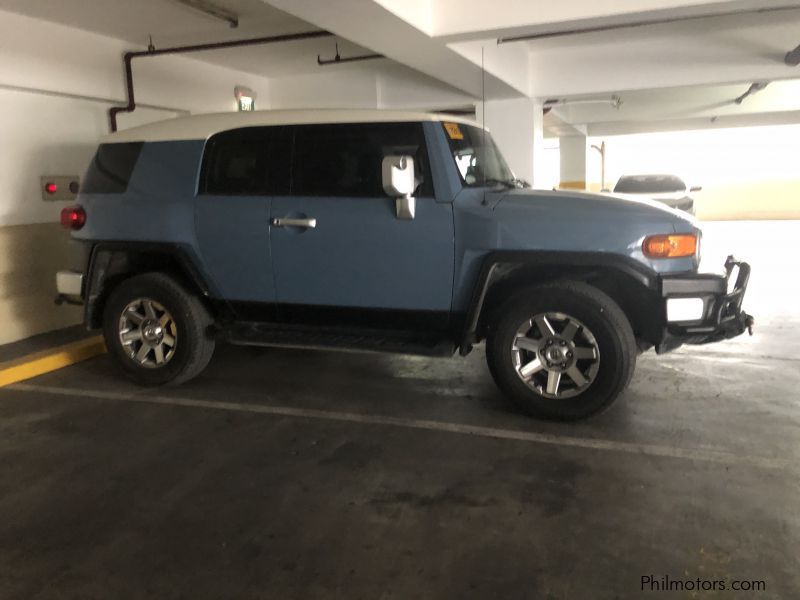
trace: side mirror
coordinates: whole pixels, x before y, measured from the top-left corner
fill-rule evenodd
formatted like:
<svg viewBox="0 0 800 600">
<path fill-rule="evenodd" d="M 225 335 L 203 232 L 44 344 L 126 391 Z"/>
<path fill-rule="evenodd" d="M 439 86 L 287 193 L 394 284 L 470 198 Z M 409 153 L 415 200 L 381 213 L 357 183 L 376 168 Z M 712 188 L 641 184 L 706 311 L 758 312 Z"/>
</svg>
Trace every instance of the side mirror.
<svg viewBox="0 0 800 600">
<path fill-rule="evenodd" d="M 416 186 L 413 157 L 402 155 L 391 155 L 383 158 L 382 165 L 382 183 L 384 191 L 390 196 L 396 198 L 396 213 L 398 219 L 415 219 L 415 199 L 412 195 Z"/>
<path fill-rule="evenodd" d="M 702 186 L 693 186 L 688 190 L 691 192 L 698 192 L 703 190 Z"/>
</svg>

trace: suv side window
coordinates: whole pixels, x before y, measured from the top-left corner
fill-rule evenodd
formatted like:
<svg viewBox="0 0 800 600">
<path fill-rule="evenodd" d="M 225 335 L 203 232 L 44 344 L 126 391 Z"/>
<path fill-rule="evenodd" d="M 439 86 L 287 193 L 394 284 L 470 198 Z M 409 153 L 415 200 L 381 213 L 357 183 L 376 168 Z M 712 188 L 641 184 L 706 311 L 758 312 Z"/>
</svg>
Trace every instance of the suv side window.
<svg viewBox="0 0 800 600">
<path fill-rule="evenodd" d="M 206 145 L 200 181 L 199 193 L 213 195 L 244 195 L 251 196 L 288 194 L 289 190 L 291 155 L 291 129 L 287 127 L 259 127 L 232 130 L 219 133 L 211 137 Z"/>
<path fill-rule="evenodd" d="M 418 184 L 415 195 L 432 198 L 434 192 L 422 123 L 404 123 L 382 123 L 307 125 L 296 126 L 292 190 L 293 195 L 345 197 L 380 197 L 385 195 L 382 185 L 381 164 L 384 156 L 395 154 L 412 155 L 415 160 L 415 171 Z"/>
</svg>

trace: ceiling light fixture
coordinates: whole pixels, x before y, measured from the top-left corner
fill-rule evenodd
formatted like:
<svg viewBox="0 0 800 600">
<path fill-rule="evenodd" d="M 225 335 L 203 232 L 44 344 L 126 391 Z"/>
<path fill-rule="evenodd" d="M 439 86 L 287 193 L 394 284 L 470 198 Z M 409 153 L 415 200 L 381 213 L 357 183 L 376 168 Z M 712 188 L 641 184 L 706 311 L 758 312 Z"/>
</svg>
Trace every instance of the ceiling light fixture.
<svg viewBox="0 0 800 600">
<path fill-rule="evenodd" d="M 239 24 L 239 18 L 237 14 L 227 9 L 214 4 L 205 0 L 174 0 L 184 5 L 213 17 L 227 22 L 231 28 L 237 28 Z"/>
<path fill-rule="evenodd" d="M 603 98 L 569 99 L 548 99 L 543 102 L 544 109 L 548 109 L 557 106 L 581 104 L 609 104 L 614 108 L 619 109 L 623 102 L 620 96 L 616 95 L 613 95 L 609 98 Z"/>
</svg>

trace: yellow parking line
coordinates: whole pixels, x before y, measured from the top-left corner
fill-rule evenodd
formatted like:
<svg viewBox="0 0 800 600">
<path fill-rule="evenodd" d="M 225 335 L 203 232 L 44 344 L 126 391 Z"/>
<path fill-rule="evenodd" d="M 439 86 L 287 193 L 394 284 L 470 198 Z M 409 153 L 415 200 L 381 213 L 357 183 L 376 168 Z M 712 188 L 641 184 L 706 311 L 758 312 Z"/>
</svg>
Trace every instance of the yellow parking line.
<svg viewBox="0 0 800 600">
<path fill-rule="evenodd" d="M 102 335 L 89 338 L 26 356 L 0 364 L 0 387 L 21 381 L 71 365 L 99 355 L 106 351 Z"/>
</svg>

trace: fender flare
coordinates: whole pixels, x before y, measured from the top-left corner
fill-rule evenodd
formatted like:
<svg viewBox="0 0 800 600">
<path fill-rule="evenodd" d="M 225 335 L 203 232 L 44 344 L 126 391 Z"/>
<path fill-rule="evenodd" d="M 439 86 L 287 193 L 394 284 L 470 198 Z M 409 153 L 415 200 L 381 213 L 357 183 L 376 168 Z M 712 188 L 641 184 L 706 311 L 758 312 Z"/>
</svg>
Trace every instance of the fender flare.
<svg viewBox="0 0 800 600">
<path fill-rule="evenodd" d="M 521 266 L 550 267 L 589 268 L 612 269 L 629 276 L 645 288 L 655 293 L 660 290 L 661 280 L 658 273 L 635 259 L 621 255 L 601 252 L 544 251 L 532 250 L 530 251 L 493 251 L 485 255 L 475 284 L 466 315 L 459 345 L 461 355 L 467 355 L 477 341 L 478 325 L 487 295 L 501 266 L 519 267 Z"/>
<path fill-rule="evenodd" d="M 185 283 L 199 295 L 210 302 L 214 295 L 214 291 L 197 266 L 190 249 L 182 244 L 150 242 L 128 241 L 101 241 L 93 244 L 87 268 L 84 292 L 84 320 L 89 328 L 97 328 L 102 318 L 101 312 L 103 299 L 109 290 L 105 284 L 110 270 L 112 278 L 114 274 L 115 260 L 125 260 L 129 257 L 168 257 L 173 261 Z"/>
</svg>

